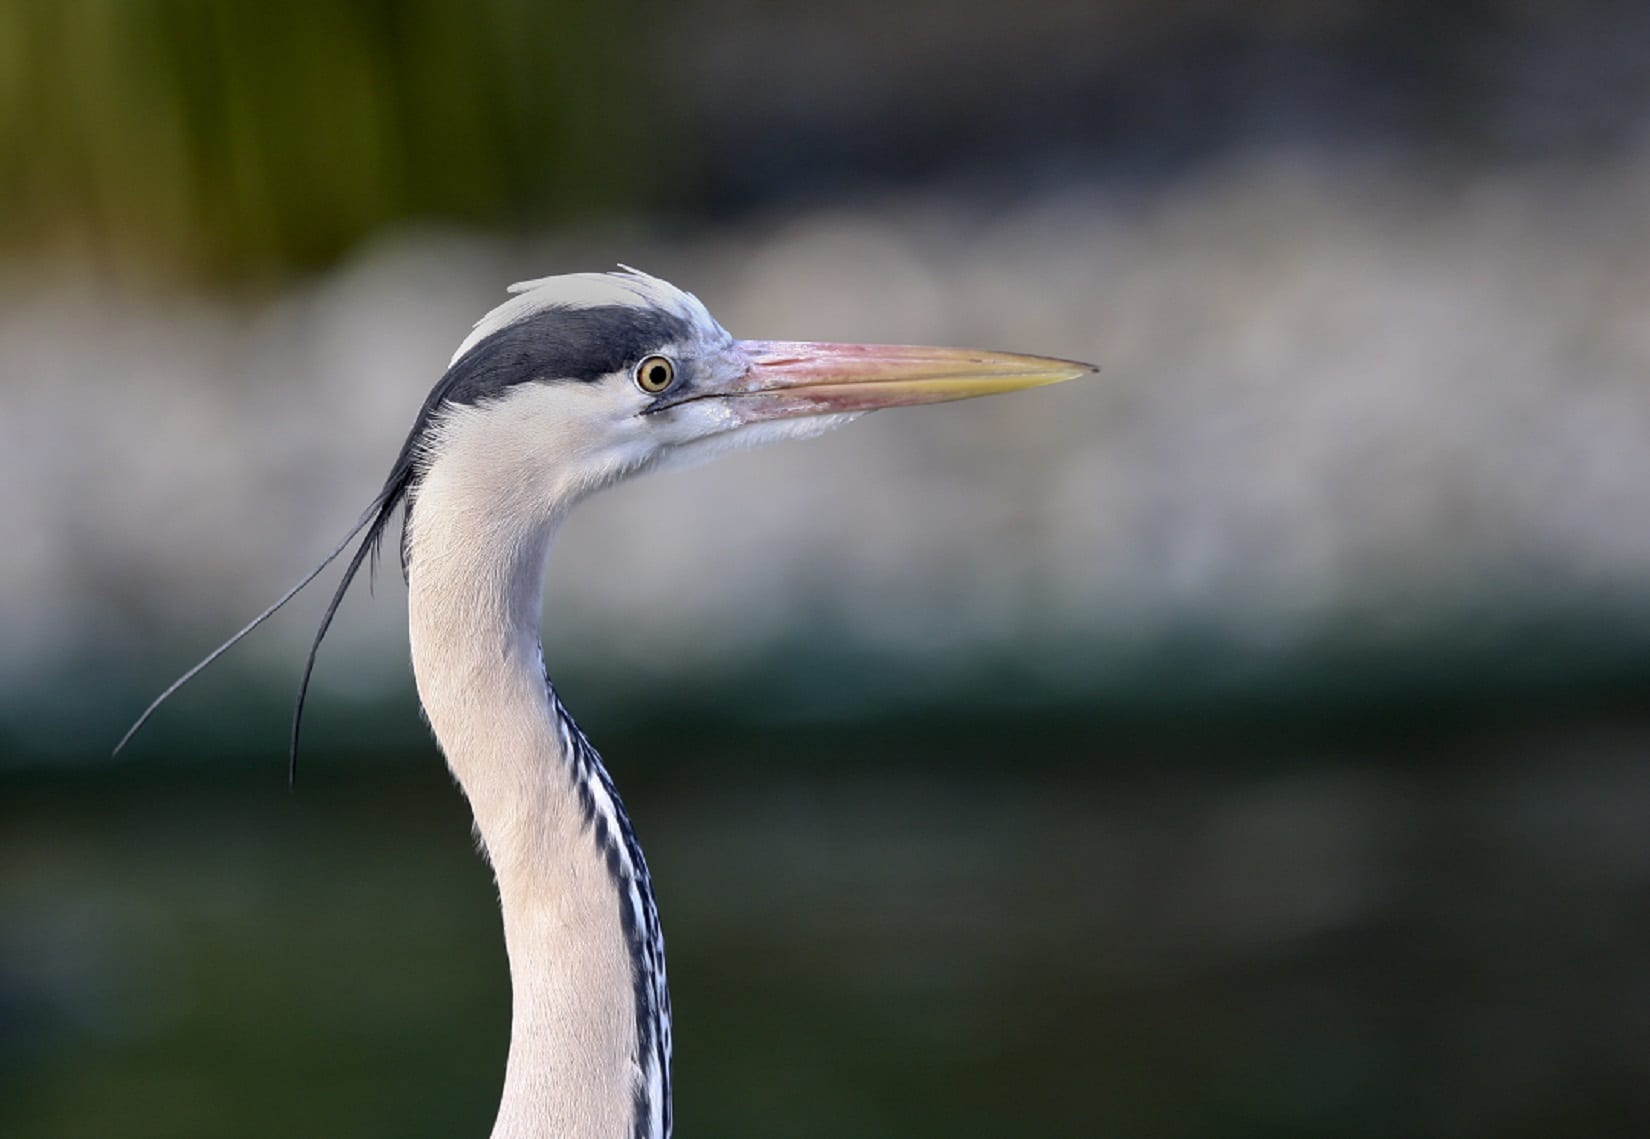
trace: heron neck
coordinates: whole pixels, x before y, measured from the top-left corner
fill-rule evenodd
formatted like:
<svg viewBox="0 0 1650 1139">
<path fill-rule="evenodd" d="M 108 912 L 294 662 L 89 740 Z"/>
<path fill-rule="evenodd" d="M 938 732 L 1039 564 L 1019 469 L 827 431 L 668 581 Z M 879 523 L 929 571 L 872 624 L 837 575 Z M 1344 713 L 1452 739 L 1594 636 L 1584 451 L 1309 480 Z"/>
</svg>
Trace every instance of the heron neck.
<svg viewBox="0 0 1650 1139">
<path fill-rule="evenodd" d="M 666 1117 L 668 1106 L 649 1107 L 649 1096 L 669 1075 L 648 1082 L 648 1036 L 638 1003 L 635 894 L 641 888 L 650 915 L 653 902 L 638 849 L 634 859 L 615 860 L 610 848 L 620 837 L 592 814 L 600 806 L 622 821 L 622 805 L 594 803 L 581 739 L 545 682 L 538 632 L 543 570 L 558 518 L 512 527 L 493 504 L 467 501 L 462 482 L 445 479 L 438 463 L 419 493 L 412 526 L 408 573 L 410 642 L 418 692 L 436 738 L 473 811 L 479 837 L 496 874 L 512 983 L 512 1020 L 509 1058 L 493 1139 L 610 1139 L 662 1133 L 644 1116 Z M 601 787 L 612 788 L 591 751 Z"/>
</svg>

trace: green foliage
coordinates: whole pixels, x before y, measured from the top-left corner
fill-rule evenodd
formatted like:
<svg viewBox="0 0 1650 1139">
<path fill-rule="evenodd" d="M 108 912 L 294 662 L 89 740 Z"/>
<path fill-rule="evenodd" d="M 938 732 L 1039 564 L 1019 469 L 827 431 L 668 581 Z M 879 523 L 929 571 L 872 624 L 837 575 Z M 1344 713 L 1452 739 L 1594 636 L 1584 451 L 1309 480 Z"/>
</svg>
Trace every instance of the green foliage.
<svg viewBox="0 0 1650 1139">
<path fill-rule="evenodd" d="M 643 128 L 642 99 L 655 70 L 635 68 L 632 0 L 479 0 L 461 5 L 438 0 L 287 0 L 0 0 L 0 248 L 34 252 L 67 249 L 105 261 L 130 261 L 214 274 L 266 273 L 323 264 L 385 221 L 422 217 L 498 225 L 551 223 L 591 212 L 642 205 L 662 157 Z"/>
</svg>

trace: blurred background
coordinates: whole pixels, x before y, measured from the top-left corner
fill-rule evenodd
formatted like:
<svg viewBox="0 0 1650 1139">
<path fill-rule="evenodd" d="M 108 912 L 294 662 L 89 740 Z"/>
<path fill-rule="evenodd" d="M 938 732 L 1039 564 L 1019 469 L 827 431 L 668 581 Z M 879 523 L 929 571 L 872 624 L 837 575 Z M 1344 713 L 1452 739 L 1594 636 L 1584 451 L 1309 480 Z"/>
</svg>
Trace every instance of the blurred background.
<svg viewBox="0 0 1650 1139">
<path fill-rule="evenodd" d="M 297 792 L 283 786 L 288 705 L 323 595 L 307 596 L 171 701 L 118 761 L 109 748 L 151 695 L 305 572 L 369 501 L 450 350 L 514 279 L 629 263 L 693 289 L 736 336 L 973 344 L 1099 361 L 1098 380 L 1007 399 L 880 415 L 835 435 L 621 488 L 576 515 L 553 556 L 544 625 L 550 673 L 612 766 L 655 870 L 675 989 L 679 1133 L 689 1136 L 1616 1136 L 1650 1132 L 1650 77 L 1650 11 L 1637 3 L 1081 2 L 520 0 L 225 4 L 204 0 L 0 1 L 0 976 L 0 1135 L 19 1138 L 484 1135 L 501 1081 L 509 998 L 490 880 L 412 697 L 398 575 L 351 597 L 319 662 Z"/>
</svg>

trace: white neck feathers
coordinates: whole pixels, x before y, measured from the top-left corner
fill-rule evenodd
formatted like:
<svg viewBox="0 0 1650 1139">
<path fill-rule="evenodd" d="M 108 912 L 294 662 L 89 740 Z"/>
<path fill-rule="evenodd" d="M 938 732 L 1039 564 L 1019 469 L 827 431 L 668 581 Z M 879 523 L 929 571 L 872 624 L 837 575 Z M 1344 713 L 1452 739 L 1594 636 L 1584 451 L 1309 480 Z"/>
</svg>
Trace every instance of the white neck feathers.
<svg viewBox="0 0 1650 1139">
<path fill-rule="evenodd" d="M 668 1025 L 661 1050 L 656 1016 L 668 1014 L 668 998 L 644 1008 L 639 998 L 637 926 L 657 928 L 646 871 L 599 761 L 559 707 L 544 678 L 538 630 L 543 568 L 559 516 L 542 505 L 556 500 L 527 471 L 501 469 L 499 444 L 478 421 L 449 430 L 416 495 L 409 547 L 409 628 L 417 690 L 435 735 L 474 812 L 476 827 L 497 875 L 512 982 L 512 1031 L 506 1078 L 493 1139 L 620 1139 L 668 1133 Z M 663 969 L 660 945 L 656 984 L 662 996 Z"/>
</svg>

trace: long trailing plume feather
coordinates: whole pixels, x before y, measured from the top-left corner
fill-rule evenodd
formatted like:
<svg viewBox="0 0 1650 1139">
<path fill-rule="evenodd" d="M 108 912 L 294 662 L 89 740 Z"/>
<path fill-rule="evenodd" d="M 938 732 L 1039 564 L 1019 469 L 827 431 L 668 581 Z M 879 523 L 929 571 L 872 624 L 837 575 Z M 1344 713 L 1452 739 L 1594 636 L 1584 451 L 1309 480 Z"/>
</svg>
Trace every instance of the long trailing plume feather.
<svg viewBox="0 0 1650 1139">
<path fill-rule="evenodd" d="M 120 753 L 160 706 L 180 688 L 214 662 L 227 651 L 280 610 L 308 585 L 345 550 L 358 533 L 372 521 L 381 504 L 375 501 L 332 551 L 277 600 L 211 652 L 168 685 L 144 710 L 127 730 L 113 749 L 112 755 Z"/>
<path fill-rule="evenodd" d="M 271 606 L 173 682 L 142 712 L 113 750 L 118 754 L 152 715 L 174 693 L 289 602 L 343 553 L 364 528 L 367 532 L 351 558 L 327 606 L 309 650 L 297 693 L 290 736 L 288 762 L 289 787 L 295 781 L 298 749 L 305 700 L 321 644 L 346 593 L 366 560 L 371 557 L 371 573 L 375 571 L 386 529 L 398 505 L 405 508 L 401 564 L 404 577 L 407 571 L 406 532 L 424 458 L 424 446 L 434 422 L 445 403 L 473 401 L 475 393 L 454 389 L 473 378 L 470 372 L 454 366 L 428 395 L 382 489 L 337 547 Z M 495 353 L 484 350 L 467 352 L 465 362 L 490 364 Z"/>
<path fill-rule="evenodd" d="M 370 552 L 376 565 L 377 552 L 396 507 L 408 499 L 414 480 L 414 461 L 417 431 L 408 439 L 384 487 L 336 547 L 269 607 L 166 687 L 145 709 L 117 743 L 112 753 L 118 754 L 168 698 L 291 601 L 343 553 L 364 528 L 367 533 L 353 555 L 327 607 L 307 656 L 295 704 L 288 760 L 289 786 L 295 781 L 297 752 L 305 697 L 320 646 L 342 600 Z"/>
<path fill-rule="evenodd" d="M 442 411 L 450 405 L 471 405 L 487 401 L 516 383 L 549 377 L 591 381 L 611 373 L 647 347 L 686 335 L 693 315 L 679 310 L 687 303 L 709 321 L 696 300 L 683 293 L 666 309 L 657 308 L 654 285 L 667 290 L 671 287 L 630 269 L 624 274 L 597 274 L 555 279 L 581 281 L 596 292 L 588 305 L 549 303 L 532 293 L 543 282 L 527 282 L 511 290 L 518 295 L 481 320 L 424 402 L 381 491 L 336 548 L 278 600 L 167 687 L 139 716 L 113 750 L 120 752 L 163 702 L 294 598 L 340 556 L 361 531 L 366 530 L 328 604 L 308 652 L 295 703 L 288 756 L 289 783 L 295 780 L 297 755 L 305 699 L 320 647 L 343 599 L 362 566 L 370 557 L 369 580 L 375 570 L 387 526 L 398 506 L 405 509 L 400 561 L 404 577 L 408 570 L 408 533 L 413 504 Z"/>
<path fill-rule="evenodd" d="M 304 704 L 320 646 L 345 595 L 365 560 L 371 555 L 374 569 L 387 525 L 397 506 L 407 495 L 412 482 L 413 470 L 409 453 L 405 450 L 384 488 L 369 511 L 370 525 L 365 536 L 353 555 L 325 610 L 307 655 L 296 698 L 289 745 L 288 772 L 289 787 L 295 784 L 298 750 Z M 361 529 L 359 524 L 350 537 Z"/>
</svg>

